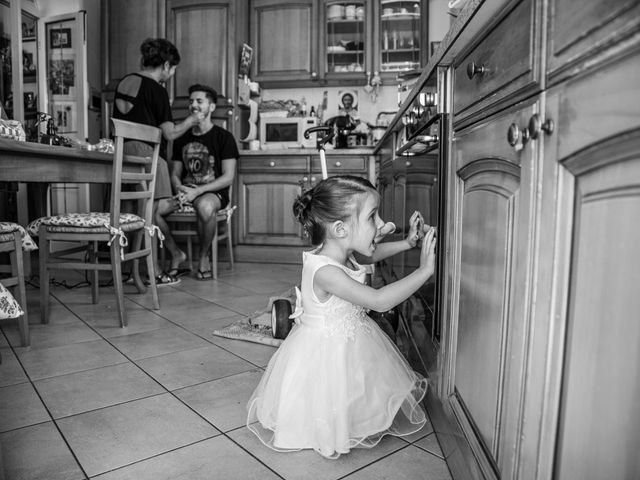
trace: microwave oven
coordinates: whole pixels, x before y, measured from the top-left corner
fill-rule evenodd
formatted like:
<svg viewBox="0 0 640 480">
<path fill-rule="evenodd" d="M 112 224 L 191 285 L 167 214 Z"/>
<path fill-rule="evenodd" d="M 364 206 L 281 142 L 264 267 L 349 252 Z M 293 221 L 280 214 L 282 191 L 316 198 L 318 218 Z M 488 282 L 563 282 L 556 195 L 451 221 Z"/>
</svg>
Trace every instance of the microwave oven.
<svg viewBox="0 0 640 480">
<path fill-rule="evenodd" d="M 307 129 L 318 125 L 318 119 L 314 117 L 260 117 L 260 123 L 259 138 L 262 149 L 310 148 L 316 148 L 316 133 L 311 134 L 308 139 L 304 139 L 304 133 Z"/>
</svg>

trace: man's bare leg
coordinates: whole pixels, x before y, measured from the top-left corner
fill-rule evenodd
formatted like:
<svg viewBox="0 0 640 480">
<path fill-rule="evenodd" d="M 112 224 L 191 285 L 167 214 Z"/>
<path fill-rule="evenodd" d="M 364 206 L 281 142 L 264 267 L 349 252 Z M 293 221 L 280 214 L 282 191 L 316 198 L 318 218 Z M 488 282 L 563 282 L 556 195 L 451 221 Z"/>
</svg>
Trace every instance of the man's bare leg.
<svg viewBox="0 0 640 480">
<path fill-rule="evenodd" d="M 154 223 L 157 225 L 164 236 L 163 245 L 169 252 L 171 257 L 170 270 L 177 269 L 180 264 L 188 259 L 183 251 L 179 249 L 164 217 L 174 211 L 179 207 L 179 203 L 174 198 L 164 198 L 154 202 Z M 159 275 L 163 270 L 159 268 L 158 261 L 158 255 L 156 254 L 154 258 L 156 273 Z"/>
<path fill-rule="evenodd" d="M 197 198 L 194 202 L 194 207 L 196 211 L 200 244 L 200 256 L 198 266 L 199 272 L 211 272 L 208 254 L 211 243 L 215 235 L 217 227 L 217 213 L 220 209 L 221 205 L 219 197 L 213 193 L 206 193 Z"/>
</svg>

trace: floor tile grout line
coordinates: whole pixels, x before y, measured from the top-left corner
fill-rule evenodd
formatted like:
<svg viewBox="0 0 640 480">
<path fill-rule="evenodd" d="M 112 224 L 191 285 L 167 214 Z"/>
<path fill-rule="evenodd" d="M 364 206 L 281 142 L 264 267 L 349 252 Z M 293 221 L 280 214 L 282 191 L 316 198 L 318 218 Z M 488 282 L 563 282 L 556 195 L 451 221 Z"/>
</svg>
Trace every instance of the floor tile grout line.
<svg viewBox="0 0 640 480">
<path fill-rule="evenodd" d="M 277 476 L 279 479 L 286 480 L 286 478 L 280 474 L 269 465 L 264 462 L 241 444 L 232 438 L 227 435 L 228 432 L 236 431 L 243 428 L 248 428 L 245 424 L 244 426 L 238 427 L 227 432 L 223 432 L 223 435 L 237 446 L 244 451 L 262 465 Z"/>
<path fill-rule="evenodd" d="M 373 461 L 354 470 L 340 477 L 335 480 L 340 480 L 344 479 L 349 476 L 368 467 L 377 463 L 407 448 L 411 445 L 409 444 L 402 446 L 399 448 L 388 453 Z M 395 438 L 400 438 L 399 436 Z"/>
<path fill-rule="evenodd" d="M 434 435 L 437 442 L 438 442 L 438 446 L 440 446 L 434 431 L 428 435 L 415 442 L 411 444 L 424 451 L 429 453 L 437 458 L 438 458 L 444 461 L 445 460 L 444 455 L 440 455 L 433 451 L 429 450 L 425 447 L 423 447 L 417 444 L 417 442 L 433 434 Z"/>
<path fill-rule="evenodd" d="M 106 470 L 106 471 L 97 473 L 94 478 L 100 475 L 103 475 L 123 469 L 152 459 L 185 448 L 222 436 L 222 433 L 208 437 L 167 450 L 153 455 L 149 457 L 143 458 L 130 463 Z"/>
<path fill-rule="evenodd" d="M 57 422 L 51 413 L 50 409 L 44 401 L 40 393 L 32 381 L 31 380 L 31 385 L 42 405 L 42 406 L 50 417 L 50 421 L 54 426 L 57 431 L 64 442 L 75 461 L 78 467 L 81 471 L 85 478 L 85 480 L 89 478 L 89 476 L 82 465 L 77 456 Z M 32 426 L 44 423 L 49 423 L 48 422 L 39 422 L 39 423 L 25 426 L 22 428 L 32 427 Z"/>
<path fill-rule="evenodd" d="M 66 304 L 64 300 L 60 298 L 51 291 L 51 296 L 57 300 L 60 304 L 62 306 L 83 323 L 103 340 L 117 351 L 129 362 L 133 364 L 146 375 L 150 377 L 153 381 L 159 385 L 165 392 L 130 400 L 126 402 L 122 402 L 116 405 L 124 404 L 133 401 L 148 398 L 166 393 L 170 394 L 178 401 L 184 405 L 190 410 L 201 418 L 219 432 L 235 444 L 238 444 L 225 434 L 225 432 L 216 427 L 214 424 L 205 418 L 175 395 L 173 392 L 165 387 L 159 382 L 145 371 L 136 361 L 132 359 L 114 345 L 108 338 L 103 335 L 95 328 L 91 325 L 79 314 L 74 311 Z M 35 382 L 27 372 L 19 357 L 10 343 L 6 337 L 7 342 L 8 347 L 11 348 L 26 377 L 31 384 L 48 414 L 51 420 L 64 441 L 83 474 L 85 478 L 89 478 L 86 472 L 79 461 L 61 430 L 56 420 L 60 420 L 64 418 L 68 418 L 74 415 L 68 416 L 62 417 L 59 419 L 54 419 L 49 409 L 42 398 L 34 383 Z M 186 331 L 203 339 L 209 343 L 216 346 L 248 363 L 254 367 L 259 371 L 264 371 L 264 367 L 257 365 L 235 353 L 228 350 L 222 346 L 214 343 L 198 333 L 190 331 L 190 330 L 182 325 L 174 323 L 171 319 L 158 315 L 168 321 L 172 324 Z M 70 374 L 107 367 L 112 365 L 104 365 L 106 366 L 92 368 L 87 370 L 82 370 L 75 372 L 70 372 L 66 374 L 43 378 L 37 380 L 42 380 Z M 271 471 L 280 478 L 283 478 L 276 472 L 256 458 L 257 461 Z M 139 305 L 144 309 L 153 313 L 155 313 L 144 305 L 138 303 L 129 298 L 129 300 Z M 235 311 L 221 305 L 216 304 L 200 297 L 196 297 L 231 311 Z M 241 312 L 237 312 L 238 315 L 247 316 Z M 234 375 L 230 375 L 225 377 L 221 377 L 220 379 L 229 377 Z M 176 390 L 176 391 L 188 387 L 186 386 Z M 255 458 L 251 453 L 247 451 L 248 454 Z M 82 412 L 75 415 L 78 415 L 88 412 Z M 126 362 L 115 364 L 116 366 Z M 219 379 L 208 380 L 210 381 L 214 381 Z M 98 340 L 89 340 L 93 342 Z M 100 409 L 94 409 L 93 412 Z M 7 337 L 5 332 L 2 333 Z M 75 342 L 78 343 L 86 343 L 84 342 Z M 239 372 L 243 374 L 247 372 Z M 240 446 L 243 450 L 247 450 Z M 152 357 L 144 357 L 147 358 L 154 358 Z"/>
</svg>

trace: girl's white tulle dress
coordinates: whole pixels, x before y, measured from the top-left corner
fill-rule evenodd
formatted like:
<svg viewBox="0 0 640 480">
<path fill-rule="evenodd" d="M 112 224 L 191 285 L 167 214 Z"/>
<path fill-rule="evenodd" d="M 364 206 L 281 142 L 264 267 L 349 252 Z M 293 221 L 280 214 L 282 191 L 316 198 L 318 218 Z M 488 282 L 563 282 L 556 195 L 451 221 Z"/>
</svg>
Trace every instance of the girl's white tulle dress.
<svg viewBox="0 0 640 480">
<path fill-rule="evenodd" d="M 326 458 L 336 458 L 356 447 L 372 448 L 387 434 L 399 436 L 408 435 L 421 429 L 427 420 L 420 403 L 427 389 L 427 379 L 413 371 L 397 348 L 362 308 L 335 296 L 323 303 L 319 302 L 313 291 L 313 278 L 318 269 L 329 264 L 336 265 L 357 281 L 364 282 L 366 271 L 351 258 L 355 271 L 345 267 L 325 256 L 304 251 L 301 289 L 294 314 L 296 323 L 286 339 L 272 357 L 260 382 L 249 401 L 247 425 L 265 445 L 277 451 L 293 451 L 312 448 Z"/>
</svg>

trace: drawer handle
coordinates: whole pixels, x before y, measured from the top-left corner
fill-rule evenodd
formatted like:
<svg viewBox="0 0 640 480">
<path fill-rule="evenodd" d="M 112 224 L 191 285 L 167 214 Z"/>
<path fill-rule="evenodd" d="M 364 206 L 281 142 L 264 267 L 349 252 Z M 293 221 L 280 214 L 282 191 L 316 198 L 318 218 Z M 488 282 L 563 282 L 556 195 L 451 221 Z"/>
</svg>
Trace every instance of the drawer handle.
<svg viewBox="0 0 640 480">
<path fill-rule="evenodd" d="M 554 132 L 555 125 L 553 119 L 548 119 L 542 122 L 538 114 L 533 114 L 529 122 L 528 133 L 532 139 L 537 139 L 539 135 L 540 131 L 542 131 L 549 135 Z"/>
<path fill-rule="evenodd" d="M 473 79 L 473 78 L 476 74 L 481 75 L 482 75 L 486 72 L 486 68 L 482 65 L 479 65 L 472 61 L 467 65 L 467 74 L 469 79 Z"/>
<path fill-rule="evenodd" d="M 343 164 L 339 161 L 336 161 L 335 164 L 336 167 L 341 167 L 342 165 Z"/>
<path fill-rule="evenodd" d="M 270 167 L 275 167 L 276 165 L 274 161 L 270 161 L 269 164 Z"/>
<path fill-rule="evenodd" d="M 525 128 L 521 130 L 514 122 L 509 127 L 507 137 L 508 142 L 511 146 L 515 147 L 521 142 L 522 144 L 526 143 L 529 139 L 529 129 Z"/>
</svg>

